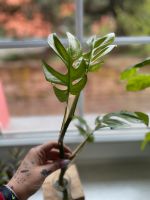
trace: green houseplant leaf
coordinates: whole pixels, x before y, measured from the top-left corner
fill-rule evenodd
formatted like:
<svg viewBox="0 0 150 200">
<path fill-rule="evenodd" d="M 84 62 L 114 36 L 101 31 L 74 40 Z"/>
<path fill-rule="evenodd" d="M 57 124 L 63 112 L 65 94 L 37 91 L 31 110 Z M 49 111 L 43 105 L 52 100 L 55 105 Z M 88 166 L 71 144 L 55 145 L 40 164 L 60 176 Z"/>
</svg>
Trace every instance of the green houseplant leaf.
<svg viewBox="0 0 150 200">
<path fill-rule="evenodd" d="M 144 74 L 139 72 L 139 69 L 144 67 L 148 67 L 149 66 L 150 68 L 150 58 L 147 58 L 147 59 L 129 68 L 125 70 L 121 73 L 121 78 L 122 80 L 126 80 L 127 82 L 126 89 L 129 91 L 139 91 L 147 88 L 150 87 L 150 74 L 148 74 L 144 73 Z"/>
<path fill-rule="evenodd" d="M 107 127 L 113 129 L 117 128 L 130 126 L 130 123 L 138 123 L 143 124 L 147 126 L 148 126 L 149 122 L 149 117 L 145 113 L 139 112 L 133 112 L 122 111 L 118 112 L 115 112 L 107 114 L 101 117 L 97 117 L 95 121 L 96 126 L 96 130 Z"/>
<path fill-rule="evenodd" d="M 79 123 L 75 125 L 79 132 L 83 137 L 87 139 L 87 142 L 94 142 L 94 138 L 93 131 L 88 124 L 85 119 L 80 116 L 75 116 L 74 118 L 78 120 L 79 122 Z"/>
<path fill-rule="evenodd" d="M 87 81 L 87 73 L 90 72 L 97 70 L 100 68 L 103 62 L 101 58 L 108 53 L 116 46 L 112 44 L 114 40 L 115 36 L 113 33 L 105 36 L 101 38 L 98 38 L 94 37 L 92 45 L 90 44 L 89 43 L 90 50 L 89 52 L 85 54 L 82 50 L 81 45 L 79 41 L 75 36 L 68 32 L 67 31 L 68 44 L 68 48 L 65 48 L 58 37 L 55 33 L 51 34 L 48 38 L 48 43 L 58 57 L 60 57 L 64 64 L 67 70 L 67 74 L 63 74 L 57 71 L 52 67 L 49 65 L 44 61 L 43 62 L 43 69 L 45 76 L 46 80 L 52 83 L 53 85 L 53 89 L 59 101 L 63 102 L 67 102 L 69 95 L 75 95 L 73 96 L 79 95 L 81 91 L 84 87 Z M 66 88 L 61 89 L 60 85 L 66 86 L 64 87 Z"/>
<path fill-rule="evenodd" d="M 95 67 L 95 71 L 96 70 L 101 67 L 101 65 L 103 62 L 103 57 L 109 53 L 116 45 L 112 45 L 112 42 L 113 44 L 115 38 L 115 34 L 113 33 L 109 33 L 111 34 L 108 34 L 103 37 L 97 38 L 96 36 L 89 39 L 88 44 L 90 47 L 90 51 L 86 53 L 87 54 L 83 56 L 87 56 L 88 54 L 88 60 L 87 58 L 88 64 L 88 70 L 93 72 Z"/>
<path fill-rule="evenodd" d="M 67 69 L 67 73 L 66 74 L 62 74 L 55 70 L 44 61 L 43 62 L 43 70 L 47 81 L 52 82 L 50 83 L 55 84 L 55 86 L 53 86 L 54 91 L 59 101 L 64 102 L 66 102 L 70 94 L 73 95 L 79 95 L 81 91 L 84 87 L 86 83 L 87 79 L 86 70 L 86 65 L 85 60 L 81 58 L 80 62 L 78 62 L 74 67 L 74 61 L 80 57 L 81 55 L 81 49 L 79 41 L 71 34 L 67 33 L 69 45 L 69 47 L 67 51 L 58 38 L 56 34 L 54 34 L 50 35 L 48 42 L 50 46 L 59 57 L 61 58 L 65 65 Z M 62 85 L 66 86 L 66 89 L 61 89 L 58 87 L 56 85 Z"/>
<path fill-rule="evenodd" d="M 82 50 L 81 45 L 78 39 L 70 33 L 69 32 L 65 33 L 67 34 L 69 46 L 68 49 L 69 53 L 73 60 L 75 60 L 79 58 L 79 56 L 80 58 L 82 54 Z"/>
</svg>

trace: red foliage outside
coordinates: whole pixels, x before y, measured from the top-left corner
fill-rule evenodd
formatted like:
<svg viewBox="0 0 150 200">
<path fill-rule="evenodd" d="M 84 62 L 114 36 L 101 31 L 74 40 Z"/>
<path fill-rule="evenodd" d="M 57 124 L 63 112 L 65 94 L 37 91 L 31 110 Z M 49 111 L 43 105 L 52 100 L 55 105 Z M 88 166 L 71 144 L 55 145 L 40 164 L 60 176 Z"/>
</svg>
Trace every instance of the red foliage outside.
<svg viewBox="0 0 150 200">
<path fill-rule="evenodd" d="M 5 34 L 9 37 L 17 37 L 21 38 L 26 37 L 47 37 L 48 34 L 52 31 L 54 24 L 52 24 L 52 20 L 45 20 L 44 17 L 44 13 L 40 12 L 39 7 L 38 9 L 38 4 L 33 4 L 31 0 L 1 0 L 0 5 L 0 23 L 1 29 L 3 29 Z M 74 4 L 72 3 L 61 3 L 59 6 L 59 15 L 62 19 L 64 17 L 68 17 L 73 13 L 74 9 Z M 33 10 L 32 8 L 33 5 Z"/>
</svg>

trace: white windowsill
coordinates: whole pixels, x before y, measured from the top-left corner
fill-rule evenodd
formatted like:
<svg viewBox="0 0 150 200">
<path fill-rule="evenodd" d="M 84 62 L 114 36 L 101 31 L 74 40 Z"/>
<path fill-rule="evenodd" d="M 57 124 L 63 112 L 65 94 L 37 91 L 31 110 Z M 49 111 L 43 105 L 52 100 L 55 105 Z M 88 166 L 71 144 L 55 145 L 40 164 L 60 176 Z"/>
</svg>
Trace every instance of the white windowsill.
<svg viewBox="0 0 150 200">
<path fill-rule="evenodd" d="M 62 120 L 62 116 L 35 116 L 31 117 L 14 117 L 10 119 L 9 127 L 1 132 L 0 139 L 0 146 L 13 146 L 20 145 L 18 146 L 26 145 L 24 146 L 35 145 L 40 144 L 48 140 L 57 140 Z M 104 142 L 137 141 L 142 141 L 146 132 L 149 130 L 145 127 L 137 126 L 135 127 L 128 128 L 113 130 L 101 130 L 96 132 L 95 135 L 95 142 Z M 75 122 L 73 122 L 69 127 L 67 135 L 65 141 L 67 143 L 77 143 L 81 141 L 82 137 L 80 136 L 75 128 Z M 89 124 L 92 126 L 94 120 L 96 116 L 95 114 L 91 115 L 86 115 L 85 117 Z"/>
</svg>

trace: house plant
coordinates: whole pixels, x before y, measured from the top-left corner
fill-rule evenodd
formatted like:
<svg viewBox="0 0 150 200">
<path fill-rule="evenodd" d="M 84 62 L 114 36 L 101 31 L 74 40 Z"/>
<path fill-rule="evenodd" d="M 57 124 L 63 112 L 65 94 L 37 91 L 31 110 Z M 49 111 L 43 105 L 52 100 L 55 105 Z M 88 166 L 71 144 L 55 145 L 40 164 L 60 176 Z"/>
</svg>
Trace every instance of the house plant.
<svg viewBox="0 0 150 200">
<path fill-rule="evenodd" d="M 84 88 L 87 82 L 88 74 L 97 70 L 103 65 L 103 60 L 104 56 L 108 54 L 115 46 L 113 43 L 115 38 L 114 32 L 101 37 L 92 36 L 87 42 L 86 51 L 83 51 L 80 43 L 76 37 L 70 33 L 67 33 L 68 43 L 68 47 L 63 46 L 63 45 L 55 32 L 49 36 L 48 41 L 49 45 L 56 55 L 61 59 L 64 64 L 66 68 L 67 72 L 65 73 L 58 72 L 55 68 L 49 65 L 43 60 L 43 69 L 46 80 L 52 84 L 54 92 L 58 100 L 65 103 L 65 108 L 64 115 L 60 132 L 58 139 L 59 148 L 60 152 L 60 158 L 63 159 L 64 157 L 64 150 L 63 148 L 64 140 L 69 124 L 75 117 L 79 122 L 76 126 L 78 130 L 84 137 L 83 141 L 74 151 L 72 156 L 72 160 L 75 159 L 78 154 L 87 142 L 91 142 L 94 141 L 94 132 L 100 129 L 104 128 L 108 128 L 112 129 L 120 127 L 128 126 L 129 122 L 140 123 L 144 123 L 146 126 L 148 122 L 148 117 L 146 114 L 139 112 L 129 112 L 123 111 L 115 113 L 110 113 L 103 116 L 98 116 L 95 120 L 95 127 L 89 127 L 88 123 L 80 116 L 75 116 L 75 112 L 78 100 L 81 92 Z M 57 183 L 58 188 L 62 191 L 63 195 L 62 199 L 69 199 L 67 194 L 69 189 L 66 186 L 66 180 L 64 179 L 64 175 L 67 169 L 68 168 L 62 168 Z"/>
</svg>

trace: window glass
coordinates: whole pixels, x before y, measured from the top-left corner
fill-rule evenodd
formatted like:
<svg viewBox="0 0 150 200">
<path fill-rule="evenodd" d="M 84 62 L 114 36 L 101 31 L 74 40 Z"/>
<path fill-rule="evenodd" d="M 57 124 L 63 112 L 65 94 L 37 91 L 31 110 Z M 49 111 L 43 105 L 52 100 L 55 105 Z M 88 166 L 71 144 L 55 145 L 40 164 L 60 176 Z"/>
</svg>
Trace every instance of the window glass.
<svg viewBox="0 0 150 200">
<path fill-rule="evenodd" d="M 84 25 L 85 30 L 84 28 L 85 35 L 97 34 L 102 35 L 107 33 L 108 32 L 115 32 L 117 36 L 118 35 L 150 35 L 150 28 L 149 30 L 150 24 L 150 11 L 149 13 L 150 7 L 150 0 L 136 0 L 136 4 L 134 0 L 103 0 L 99 1 L 95 0 L 92 1 L 92 5 L 90 0 L 85 0 L 84 3 L 85 18 Z"/>
<path fill-rule="evenodd" d="M 59 114 L 63 112 L 64 104 L 60 103 L 55 96 L 51 84 L 46 81 L 42 69 L 42 64 L 41 60 L 44 59 L 49 65 L 54 66 L 59 70 L 64 70 L 61 62 L 53 55 L 52 51 L 48 48 L 28 48 L 26 49 L 0 50 L 0 80 L 3 84 L 3 86 L 7 101 L 9 110 L 11 116 L 46 115 Z"/>
<path fill-rule="evenodd" d="M 0 3 L 0 37 L 23 38 L 40 38 L 47 37 L 48 34 L 52 32 L 56 32 L 62 35 L 67 31 L 74 32 L 74 16 L 75 8 L 74 3 L 70 0 L 57 0 L 53 1 L 45 0 L 1 0 Z"/>
<path fill-rule="evenodd" d="M 141 111 L 150 112 L 149 96 L 150 98 L 150 89 L 148 88 L 142 91 L 136 92 L 132 92 L 126 91 L 125 82 L 121 81 L 120 77 L 120 73 L 125 69 L 138 63 L 145 59 L 148 55 L 148 51 L 150 45 L 141 45 L 133 46 L 118 46 L 105 58 L 105 62 L 102 68 L 98 71 L 94 73 L 91 73 L 89 77 L 87 86 L 84 91 L 85 109 L 86 113 L 105 113 L 109 112 L 122 110 L 135 111 Z M 150 73 L 150 69 L 145 67 L 143 72 Z"/>
</svg>

